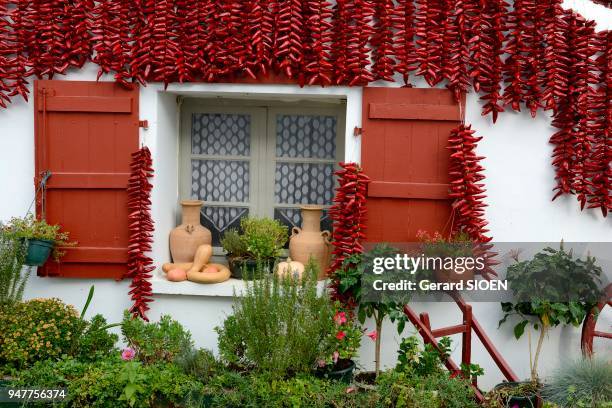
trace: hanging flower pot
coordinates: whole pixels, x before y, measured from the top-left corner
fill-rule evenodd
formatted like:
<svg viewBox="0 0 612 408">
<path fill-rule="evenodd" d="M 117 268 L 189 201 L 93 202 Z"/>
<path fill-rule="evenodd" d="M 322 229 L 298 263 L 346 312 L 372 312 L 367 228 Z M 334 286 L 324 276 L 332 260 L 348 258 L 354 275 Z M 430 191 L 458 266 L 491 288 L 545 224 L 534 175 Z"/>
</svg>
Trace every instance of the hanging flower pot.
<svg viewBox="0 0 612 408">
<path fill-rule="evenodd" d="M 55 246 L 55 242 L 51 240 L 39 239 L 31 239 L 29 240 L 25 240 L 25 244 L 27 245 L 27 251 L 25 261 L 25 265 L 30 266 L 41 266 L 47 261 L 51 254 Z"/>
</svg>

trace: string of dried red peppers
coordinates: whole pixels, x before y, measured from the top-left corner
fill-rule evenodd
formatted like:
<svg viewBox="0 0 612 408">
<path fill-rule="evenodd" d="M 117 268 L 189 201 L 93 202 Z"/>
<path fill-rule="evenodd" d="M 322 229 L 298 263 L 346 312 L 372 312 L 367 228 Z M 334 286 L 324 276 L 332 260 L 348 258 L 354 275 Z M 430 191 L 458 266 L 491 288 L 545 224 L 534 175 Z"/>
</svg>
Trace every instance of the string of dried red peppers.
<svg viewBox="0 0 612 408">
<path fill-rule="evenodd" d="M 333 222 L 333 234 L 332 238 L 333 252 L 333 260 L 328 272 L 331 278 L 332 298 L 350 307 L 355 306 L 354 301 L 350 293 L 343 293 L 338 290 L 338 281 L 334 273 L 341 268 L 345 260 L 352 255 L 363 253 L 364 248 L 360 242 L 365 239 L 366 193 L 367 185 L 370 180 L 362 171 L 361 167 L 355 163 L 340 163 L 341 170 L 334 172 L 338 179 L 338 186 L 334 200 L 334 204 L 329 211 L 329 215 Z"/>
<path fill-rule="evenodd" d="M 154 228 L 153 221 L 151 217 L 151 205 L 150 194 L 153 186 L 149 181 L 153 174 L 151 153 L 147 147 L 144 147 L 132 154 L 131 173 L 128 183 L 129 238 L 127 272 L 124 277 L 132 279 L 130 294 L 134 303 L 130 310 L 133 315 L 148 321 L 146 313 L 149 309 L 148 305 L 152 300 L 151 284 L 149 280 L 154 269 L 153 260 L 146 254 L 151 251 L 152 235 Z"/>
<path fill-rule="evenodd" d="M 393 80 L 398 73 L 409 86 L 410 74 L 414 71 L 433 87 L 445 79 L 457 98 L 472 88 L 482 93 L 483 115 L 491 114 L 494 123 L 505 105 L 519 111 L 523 105 L 534 115 L 539 108 L 552 111 L 558 132 L 552 137 L 557 184 L 555 198 L 564 194 L 575 194 L 582 207 L 599 208 L 605 215 L 610 208 L 609 175 L 605 173 L 610 164 L 609 150 L 603 136 L 601 117 L 609 68 L 601 63 L 603 55 L 609 55 L 610 42 L 600 40 L 593 35 L 594 25 L 573 12 L 561 9 L 561 0 L 514 0 L 512 7 L 504 0 L 339 0 L 333 6 L 329 0 L 200 0 L 144 0 L 137 2 L 126 0 L 41 0 L 34 2 L 0 0 L 0 106 L 5 107 L 16 94 L 27 98 L 28 76 L 51 77 L 91 60 L 99 66 L 99 74 L 111 73 L 119 83 L 158 81 L 165 83 L 203 80 L 209 82 L 230 81 L 238 77 L 268 75 L 270 71 L 296 79 L 299 84 L 365 85 L 376 80 Z"/>
</svg>

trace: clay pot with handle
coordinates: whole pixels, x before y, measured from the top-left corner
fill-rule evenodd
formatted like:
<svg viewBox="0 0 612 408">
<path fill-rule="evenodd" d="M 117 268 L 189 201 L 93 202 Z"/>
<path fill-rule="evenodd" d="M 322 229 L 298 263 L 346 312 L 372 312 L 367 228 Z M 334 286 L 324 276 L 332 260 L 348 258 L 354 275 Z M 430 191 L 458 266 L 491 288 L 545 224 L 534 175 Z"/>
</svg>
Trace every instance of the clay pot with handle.
<svg viewBox="0 0 612 408">
<path fill-rule="evenodd" d="M 305 205 L 300 207 L 303 221 L 302 228 L 294 227 L 290 239 L 289 246 L 290 258 L 307 266 L 310 257 L 314 258 L 319 267 L 318 280 L 326 278 L 326 271 L 329 265 L 331 252 L 331 233 L 326 230 L 321 232 L 320 225 L 320 220 L 323 207 L 315 205 Z"/>
<path fill-rule="evenodd" d="M 202 245 L 211 245 L 212 241 L 212 237 L 211 232 L 200 224 L 200 212 L 203 202 L 198 200 L 186 200 L 181 201 L 182 211 L 182 223 L 170 232 L 170 250 L 173 262 L 178 263 L 184 263 L 193 262 L 196 251 Z"/>
</svg>

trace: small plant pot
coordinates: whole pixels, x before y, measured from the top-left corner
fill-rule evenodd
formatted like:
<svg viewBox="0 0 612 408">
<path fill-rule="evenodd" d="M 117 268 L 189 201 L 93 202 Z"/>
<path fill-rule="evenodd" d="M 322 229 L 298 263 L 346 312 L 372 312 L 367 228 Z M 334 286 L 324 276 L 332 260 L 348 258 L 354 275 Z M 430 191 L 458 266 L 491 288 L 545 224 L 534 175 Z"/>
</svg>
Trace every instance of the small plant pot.
<svg viewBox="0 0 612 408">
<path fill-rule="evenodd" d="M 42 266 L 48 259 L 55 245 L 54 241 L 49 240 L 37 239 L 31 239 L 27 241 L 28 247 L 25 262 L 26 265 L 31 266 Z"/>
<path fill-rule="evenodd" d="M 347 360 L 346 366 L 342 366 L 342 368 L 331 368 L 327 367 L 315 370 L 315 376 L 318 378 L 326 378 L 332 380 L 341 382 L 346 384 L 350 384 L 353 380 L 354 374 L 354 370 L 356 366 L 355 362 L 351 360 Z"/>
<path fill-rule="evenodd" d="M 276 263 L 276 259 L 272 258 L 265 260 L 259 261 L 249 258 L 227 257 L 230 271 L 233 278 L 246 280 L 261 279 L 267 271 L 267 273 L 271 273 L 274 271 L 274 267 Z"/>
<path fill-rule="evenodd" d="M 535 392 L 531 393 L 527 395 L 512 395 L 512 391 L 507 391 L 508 396 L 502 402 L 506 407 L 513 408 L 539 408 L 539 395 Z M 496 385 L 493 389 L 493 391 L 498 391 L 502 389 L 508 389 L 517 388 L 526 383 L 524 382 L 505 382 Z"/>
</svg>

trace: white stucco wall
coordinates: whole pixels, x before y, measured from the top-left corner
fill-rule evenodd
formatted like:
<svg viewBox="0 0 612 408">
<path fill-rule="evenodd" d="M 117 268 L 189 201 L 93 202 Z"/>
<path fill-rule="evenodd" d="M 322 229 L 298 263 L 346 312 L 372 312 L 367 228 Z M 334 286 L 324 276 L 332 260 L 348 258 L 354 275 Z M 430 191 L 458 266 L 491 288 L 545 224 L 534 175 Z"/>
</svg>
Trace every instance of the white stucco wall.
<svg viewBox="0 0 612 408">
<path fill-rule="evenodd" d="M 484 163 L 489 206 L 486 213 L 492 235 L 498 241 L 571 241 L 612 242 L 612 218 L 604 219 L 598 211 L 580 211 L 575 198 L 566 196 L 551 203 L 554 174 L 550 161 L 552 149 L 547 140 L 553 132 L 548 115 L 540 112 L 535 120 L 527 114 L 504 113 L 493 127 L 488 117 L 481 117 L 478 99 L 474 94 L 467 97 L 466 119 L 484 138 L 479 147 L 479 153 L 487 157 Z M 236 85 L 198 84 L 170 85 L 166 92 L 158 83 L 140 89 L 140 118 L 149 120 L 149 130 L 141 130 L 141 139 L 153 152 L 155 171 L 152 212 L 156 227 L 153 255 L 157 265 L 169 259 L 167 235 L 176 223 L 178 180 L 177 94 L 205 95 L 218 94 L 249 94 L 276 98 L 309 97 L 336 95 L 347 99 L 345 151 L 347 160 L 360 160 L 360 140 L 352 135 L 353 127 L 361 125 L 361 89 L 338 87 L 331 88 L 307 87 L 302 89 L 289 85 Z M 0 110 L 0 220 L 24 215 L 33 198 L 34 156 L 33 103 L 17 100 L 7 109 Z M 216 335 L 212 328 L 220 323 L 231 310 L 231 297 L 156 294 L 149 316 L 156 320 L 161 314 L 170 314 L 188 328 L 199 346 L 216 350 Z M 128 282 L 41 278 L 33 276 L 27 286 L 26 297 L 58 297 L 81 308 L 90 285 L 95 284 L 97 291 L 89 313 L 103 313 L 110 322 L 120 321 L 123 310 L 129 307 Z M 498 330 L 497 325 L 501 312 L 497 303 L 479 303 L 473 305 L 475 314 L 495 344 L 520 377 L 528 377 L 528 356 L 526 338 L 517 343 L 513 338 L 510 325 Z M 542 360 L 541 373 L 547 374 L 562 361 L 579 355 L 580 330 L 572 328 L 555 329 L 549 336 Z M 415 304 L 416 312 L 429 311 L 433 327 L 459 323 L 459 316 L 453 303 Z M 588 17 L 596 19 L 602 28 L 612 28 L 612 12 L 584 1 L 574 0 L 571 5 Z M 499 381 L 502 377 L 477 341 L 472 358 L 484 367 L 487 375 L 481 383 L 486 388 Z M 388 323 L 383 332 L 383 364 L 390 366 L 394 361 L 398 340 L 393 327 Z M 89 64 L 85 69 L 57 79 L 68 80 L 95 80 L 97 68 Z M 373 344 L 366 337 L 363 342 L 361 363 L 367 368 L 372 368 Z M 597 342 L 598 351 L 609 354 L 612 350 L 609 343 Z M 612 320 L 608 312 L 598 324 L 609 327 Z M 455 357 L 460 360 L 458 340 Z M 399 86 L 381 83 L 377 86 Z"/>
</svg>

